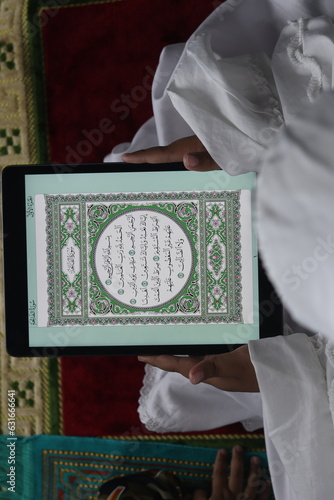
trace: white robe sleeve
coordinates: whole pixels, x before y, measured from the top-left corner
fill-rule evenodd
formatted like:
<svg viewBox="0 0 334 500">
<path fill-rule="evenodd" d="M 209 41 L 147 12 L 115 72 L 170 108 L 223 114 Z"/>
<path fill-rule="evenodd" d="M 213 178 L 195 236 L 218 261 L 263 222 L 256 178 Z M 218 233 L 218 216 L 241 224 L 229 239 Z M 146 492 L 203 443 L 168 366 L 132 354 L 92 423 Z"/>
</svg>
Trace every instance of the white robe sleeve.
<svg viewBox="0 0 334 500">
<path fill-rule="evenodd" d="M 280 337 L 250 342 L 249 347 L 252 361 L 255 367 L 263 403 L 263 413 L 266 436 L 268 458 L 275 495 L 278 500 L 295 499 L 302 500 L 329 499 L 333 497 L 334 430 L 332 414 L 330 408 L 333 404 L 333 395 L 330 391 L 333 378 L 333 354 L 331 359 L 327 356 L 323 346 L 319 346 L 304 334 L 294 334 L 287 337 Z M 320 361 L 321 356 L 324 361 Z"/>
<path fill-rule="evenodd" d="M 138 410 L 141 422 L 150 430 L 161 433 L 174 432 L 204 431 L 241 421 L 247 431 L 251 431 L 263 427 L 261 397 L 259 393 L 242 393 L 224 392 L 207 384 L 191 385 L 189 380 L 177 373 L 171 373 L 146 365 L 145 374 Z"/>
<path fill-rule="evenodd" d="M 257 171 L 259 160 L 275 135 L 284 122 L 269 59 L 265 54 L 248 54 L 231 58 L 222 59 L 215 55 L 212 49 L 210 36 L 203 33 L 194 38 L 187 44 L 180 61 L 174 72 L 167 91 L 175 108 L 204 145 L 212 157 L 221 168 L 233 176 L 251 171 Z"/>
<path fill-rule="evenodd" d="M 212 50 L 219 58 L 233 58 L 245 54 L 265 53 L 270 58 L 280 34 L 288 20 L 326 15 L 334 19 L 334 3 L 329 0 L 227 0 L 216 8 L 214 12 L 200 25 L 189 40 L 189 45 L 197 37 L 205 33 L 210 35 Z M 168 82 L 181 56 L 183 45 L 178 44 L 163 49 L 152 90 L 152 100 L 154 116 L 141 127 L 131 143 L 124 143 L 118 146 L 106 157 L 104 161 L 121 161 L 123 153 L 158 145 L 165 145 L 177 139 L 193 134 L 192 125 L 186 122 L 172 105 L 166 90 Z M 249 161 L 253 168 L 255 156 L 258 152 L 256 146 L 251 148 Z M 250 147 L 244 145 L 243 157 Z M 235 163 L 231 163 L 229 168 L 232 174 Z M 266 129 L 264 140 L 268 140 Z M 260 138 L 259 150 L 263 143 Z M 226 165 L 226 158 L 222 164 Z"/>
</svg>

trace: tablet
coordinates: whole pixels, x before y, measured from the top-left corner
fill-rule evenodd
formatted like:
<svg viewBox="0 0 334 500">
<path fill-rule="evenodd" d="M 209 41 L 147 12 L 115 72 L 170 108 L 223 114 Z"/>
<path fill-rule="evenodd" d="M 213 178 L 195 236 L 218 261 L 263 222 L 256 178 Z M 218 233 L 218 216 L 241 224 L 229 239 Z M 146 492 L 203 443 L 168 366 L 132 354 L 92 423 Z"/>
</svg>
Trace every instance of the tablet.
<svg viewBox="0 0 334 500">
<path fill-rule="evenodd" d="M 281 308 L 278 298 L 267 279 L 259 261 L 254 223 L 253 199 L 256 176 L 252 173 L 231 177 L 223 171 L 195 172 L 185 170 L 182 164 L 150 165 L 130 165 L 122 163 L 84 165 L 45 165 L 7 166 L 2 173 L 6 339 L 8 354 L 15 356 L 113 355 L 152 354 L 205 354 L 226 351 L 251 340 L 282 333 Z"/>
</svg>

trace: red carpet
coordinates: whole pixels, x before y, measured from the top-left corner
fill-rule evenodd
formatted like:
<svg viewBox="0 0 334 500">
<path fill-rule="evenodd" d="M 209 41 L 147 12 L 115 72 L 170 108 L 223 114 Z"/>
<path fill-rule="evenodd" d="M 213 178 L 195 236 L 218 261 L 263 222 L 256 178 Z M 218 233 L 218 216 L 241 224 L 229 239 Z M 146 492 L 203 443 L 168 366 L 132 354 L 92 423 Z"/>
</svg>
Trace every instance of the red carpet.
<svg viewBox="0 0 334 500">
<path fill-rule="evenodd" d="M 141 124 L 152 115 L 150 95 L 150 88 L 161 50 L 165 45 L 186 41 L 190 34 L 213 9 L 213 3 L 198 0 L 190 2 L 183 0 L 161 0 L 157 2 L 146 0 L 124 0 L 113 2 L 91 3 L 84 5 L 62 7 L 54 17 L 50 16 L 43 30 L 43 36 L 48 112 L 48 135 L 51 161 L 64 162 L 100 162 L 114 145 L 131 139 Z"/>
</svg>

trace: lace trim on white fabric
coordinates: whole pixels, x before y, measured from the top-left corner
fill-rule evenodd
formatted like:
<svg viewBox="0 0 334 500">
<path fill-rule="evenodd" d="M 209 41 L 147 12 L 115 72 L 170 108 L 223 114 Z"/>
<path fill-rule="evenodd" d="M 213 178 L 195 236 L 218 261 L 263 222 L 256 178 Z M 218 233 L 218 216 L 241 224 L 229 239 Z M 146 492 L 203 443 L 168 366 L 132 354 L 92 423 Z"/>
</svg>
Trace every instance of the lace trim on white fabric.
<svg viewBox="0 0 334 500">
<path fill-rule="evenodd" d="M 257 86 L 263 93 L 267 95 L 269 106 L 272 110 L 277 123 L 280 126 L 284 124 L 284 121 L 280 107 L 280 103 L 274 95 L 267 79 L 263 72 L 260 68 L 258 64 L 258 59 L 257 54 L 249 54 L 248 57 L 249 66 L 253 71 L 257 82 Z"/>
<path fill-rule="evenodd" d="M 312 344 L 314 351 L 318 358 L 323 368 L 325 377 L 327 378 L 327 391 L 329 402 L 329 408 L 331 412 L 332 419 L 334 425 L 334 379 L 332 377 L 334 372 L 334 341 L 330 340 L 319 333 L 309 338 L 309 340 Z M 328 361 L 331 366 L 329 370 L 327 365 Z M 328 380 L 328 378 L 332 378 L 332 379 L 333 380 Z"/>
<path fill-rule="evenodd" d="M 327 376 L 330 376 L 330 372 L 334 373 L 333 372 L 334 368 L 334 341 L 325 339 L 326 340 L 325 355 L 327 359 L 331 366 L 331 370 L 327 370 Z M 328 389 L 329 407 L 331 412 L 333 423 L 334 426 L 334 379 L 332 379 L 328 384 Z"/>
<path fill-rule="evenodd" d="M 334 381 L 333 379 L 329 385 L 328 390 L 329 403 L 329 407 L 331 412 L 333 423 L 334 425 Z"/>
<path fill-rule="evenodd" d="M 333 368 L 334 368 L 334 341 L 331 340 L 327 342 L 327 343 L 325 352 L 328 359 Z"/>
<path fill-rule="evenodd" d="M 297 21 L 289 22 L 289 24 L 297 24 L 297 33 L 291 38 L 287 48 L 287 53 L 292 62 L 296 64 L 302 64 L 311 74 L 311 75 L 306 91 L 308 98 L 312 103 L 322 89 L 322 71 L 320 66 L 314 57 L 310 57 L 303 54 L 303 39 L 305 28 L 304 19 L 301 18 Z"/>
<path fill-rule="evenodd" d="M 333 426 L 334 424 L 334 379 L 332 379 L 330 383 L 329 385 L 328 383 L 328 389 L 329 405 L 333 421 Z M 327 358 L 333 370 L 334 368 L 334 341 L 330 340 L 327 344 L 325 350 Z"/>
<path fill-rule="evenodd" d="M 309 338 L 312 344 L 316 354 L 318 355 L 323 348 L 324 346 L 324 337 L 318 333 L 310 337 Z"/>
<path fill-rule="evenodd" d="M 147 364 L 145 366 L 145 374 L 143 380 L 143 385 L 140 391 L 140 395 L 138 403 L 138 412 L 140 420 L 145 426 L 147 430 L 162 433 L 167 432 L 167 430 L 158 422 L 149 415 L 147 408 L 147 403 L 152 389 L 157 382 L 160 377 L 159 369 L 153 367 Z"/>
<path fill-rule="evenodd" d="M 263 419 L 259 417 L 256 417 L 254 418 L 241 421 L 241 423 L 245 429 L 246 431 L 251 432 L 263 428 Z"/>
</svg>

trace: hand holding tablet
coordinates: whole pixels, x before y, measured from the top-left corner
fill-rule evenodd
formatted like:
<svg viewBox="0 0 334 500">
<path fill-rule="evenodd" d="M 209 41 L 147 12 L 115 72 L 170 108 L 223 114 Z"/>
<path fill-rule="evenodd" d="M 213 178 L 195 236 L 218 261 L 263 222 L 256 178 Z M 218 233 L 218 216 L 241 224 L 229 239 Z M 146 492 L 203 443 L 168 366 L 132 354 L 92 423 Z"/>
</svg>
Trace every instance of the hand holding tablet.
<svg viewBox="0 0 334 500">
<path fill-rule="evenodd" d="M 221 352 L 265 335 L 281 333 L 280 325 L 271 333 L 259 314 L 259 270 L 256 239 L 253 223 L 252 202 L 255 174 L 230 177 L 224 171 L 186 172 L 182 164 L 133 165 L 117 164 L 46 166 L 7 166 L 3 173 L 3 201 L 6 326 L 7 350 L 14 356 L 41 356 L 127 354 L 185 354 Z M 12 211 L 14 198 L 16 211 Z M 279 312 L 277 302 L 274 309 Z"/>
</svg>

